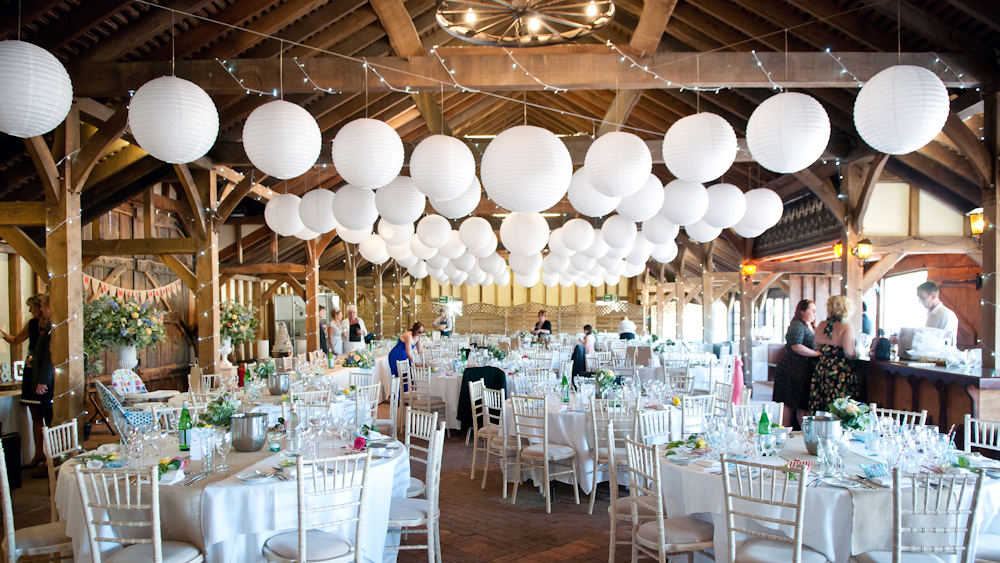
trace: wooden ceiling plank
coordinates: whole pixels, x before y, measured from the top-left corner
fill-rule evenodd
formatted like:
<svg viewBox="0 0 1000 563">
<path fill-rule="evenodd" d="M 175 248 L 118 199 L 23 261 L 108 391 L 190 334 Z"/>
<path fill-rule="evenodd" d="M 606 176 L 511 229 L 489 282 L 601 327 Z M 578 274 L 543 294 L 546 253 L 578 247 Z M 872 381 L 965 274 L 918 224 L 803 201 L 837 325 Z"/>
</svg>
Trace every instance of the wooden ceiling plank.
<svg viewBox="0 0 1000 563">
<path fill-rule="evenodd" d="M 173 43 L 167 42 L 148 55 L 143 58 L 149 61 L 168 61 L 175 56 L 178 60 L 186 57 L 210 44 L 215 42 L 233 32 L 227 27 L 223 27 L 215 23 L 198 20 L 191 20 L 190 28 L 186 32 L 179 34 Z M 240 26 L 273 4 L 273 0 L 241 0 L 223 8 L 212 16 L 213 20 L 226 24 Z M 210 61 L 218 67 L 218 62 Z M 182 23 L 178 19 L 177 24 Z"/>
<path fill-rule="evenodd" d="M 18 21 L 24 27 L 51 11 L 64 2 L 64 0 L 34 0 L 26 3 L 16 2 L 5 3 L 0 10 L 0 39 L 11 39 L 6 35 L 13 34 L 16 38 L 18 27 Z"/>
<path fill-rule="evenodd" d="M 871 23 L 856 11 L 849 11 L 845 13 L 843 8 L 838 4 L 822 0 L 786 0 L 787 2 L 828 25 L 833 27 L 860 44 L 873 50 L 891 52 L 897 49 L 897 43 L 894 37 Z"/>
<path fill-rule="evenodd" d="M 313 13 L 289 25 L 273 35 L 279 38 L 298 43 L 306 42 L 315 35 L 333 27 L 340 27 L 347 22 L 342 20 L 366 4 L 366 0 L 338 0 L 328 2 L 320 7 Z M 277 57 L 281 48 L 281 43 L 277 41 L 264 41 L 243 53 L 243 58 L 264 58 Z M 294 46 L 286 44 L 286 56 Z"/>
<path fill-rule="evenodd" d="M 136 49 L 154 37 L 170 29 L 176 21 L 174 13 L 165 9 L 152 9 L 140 17 L 119 28 L 112 36 L 103 39 L 72 60 L 82 63 L 90 62 L 104 62 L 117 60 Z M 198 13 L 211 4 L 213 0 L 173 0 L 162 5 L 178 12 Z"/>
<path fill-rule="evenodd" d="M 274 41 L 262 39 L 261 35 L 271 35 L 293 22 L 307 15 L 321 5 L 325 4 L 327 0 L 313 0 L 309 1 L 284 2 L 244 26 L 249 32 L 236 32 L 230 34 L 207 49 L 196 54 L 200 58 L 213 58 L 226 59 L 233 58 L 263 41 L 272 42 Z"/>
<path fill-rule="evenodd" d="M 966 125 L 956 113 L 951 111 L 948 117 L 943 132 L 955 145 L 962 154 L 968 159 L 976 173 L 976 177 L 972 180 L 982 184 L 988 180 L 990 173 L 990 160 L 988 152 L 985 146 L 978 136 Z"/>
<path fill-rule="evenodd" d="M 81 192 L 88 177 L 98 162 L 107 152 L 118 141 L 128 125 L 128 104 L 122 103 L 115 113 L 101 126 L 96 133 L 89 138 L 78 153 L 73 157 L 71 189 L 75 192 Z"/>
<path fill-rule="evenodd" d="M 28 40 L 32 43 L 49 51 L 55 51 L 71 42 L 120 11 L 132 1 L 129 0 L 94 0 L 84 3 L 67 13 L 60 13 L 60 16 L 47 26 L 41 27 L 38 33 L 32 34 Z"/>
</svg>

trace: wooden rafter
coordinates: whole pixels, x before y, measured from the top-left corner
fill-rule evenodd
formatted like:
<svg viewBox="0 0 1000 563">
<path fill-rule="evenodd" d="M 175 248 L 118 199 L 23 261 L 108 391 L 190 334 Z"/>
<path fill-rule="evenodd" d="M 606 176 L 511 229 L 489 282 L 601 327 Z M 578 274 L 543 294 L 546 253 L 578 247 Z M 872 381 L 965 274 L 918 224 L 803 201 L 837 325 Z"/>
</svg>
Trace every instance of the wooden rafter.
<svg viewBox="0 0 1000 563">
<path fill-rule="evenodd" d="M 107 121 L 87 141 L 73 159 L 71 188 L 75 193 L 82 190 L 88 177 L 98 162 L 121 136 L 128 125 L 128 105 L 123 103 Z"/>
<path fill-rule="evenodd" d="M 986 182 L 990 172 L 989 154 L 981 140 L 975 134 L 961 119 L 956 113 L 950 112 L 944 128 L 943 132 L 955 145 L 971 164 L 977 175 L 975 181 L 981 183 Z"/>
<path fill-rule="evenodd" d="M 175 164 L 174 169 L 178 176 L 181 185 L 191 207 L 196 231 L 203 240 L 208 238 L 208 232 L 211 227 L 208 221 L 208 216 L 194 179 L 187 165 L 183 164 Z"/>
<path fill-rule="evenodd" d="M 193 272 L 183 263 L 175 257 L 167 254 L 157 255 L 157 257 L 160 261 L 178 276 L 182 281 L 192 292 L 196 292 L 198 287 L 197 278 Z"/>
<path fill-rule="evenodd" d="M 31 159 L 34 163 L 46 192 L 53 201 L 59 202 L 60 184 L 60 176 L 57 165 L 47 144 L 41 136 L 24 139 L 24 142 Z"/>
<path fill-rule="evenodd" d="M 32 268 L 35 271 L 36 275 L 44 280 L 48 280 L 49 277 L 46 254 L 31 238 L 26 235 L 22 229 L 16 226 L 0 226 L 0 235 Z"/>
<path fill-rule="evenodd" d="M 856 201 L 851 202 L 854 225 L 861 225 L 867 211 L 870 200 L 876 184 L 890 156 L 883 153 L 877 153 L 875 157 L 868 167 L 864 180 L 860 188 Z"/>
</svg>

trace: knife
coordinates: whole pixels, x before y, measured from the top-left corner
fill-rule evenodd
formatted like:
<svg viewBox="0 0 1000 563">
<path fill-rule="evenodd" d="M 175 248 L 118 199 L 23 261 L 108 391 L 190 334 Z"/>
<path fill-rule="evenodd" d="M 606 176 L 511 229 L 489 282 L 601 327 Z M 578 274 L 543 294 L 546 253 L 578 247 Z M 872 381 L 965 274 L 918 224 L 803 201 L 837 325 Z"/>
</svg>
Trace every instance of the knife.
<svg viewBox="0 0 1000 563">
<path fill-rule="evenodd" d="M 858 476 L 858 480 L 862 482 L 866 483 L 872 488 L 876 488 L 883 489 L 888 488 L 883 485 L 876 482 L 866 477 Z"/>
</svg>

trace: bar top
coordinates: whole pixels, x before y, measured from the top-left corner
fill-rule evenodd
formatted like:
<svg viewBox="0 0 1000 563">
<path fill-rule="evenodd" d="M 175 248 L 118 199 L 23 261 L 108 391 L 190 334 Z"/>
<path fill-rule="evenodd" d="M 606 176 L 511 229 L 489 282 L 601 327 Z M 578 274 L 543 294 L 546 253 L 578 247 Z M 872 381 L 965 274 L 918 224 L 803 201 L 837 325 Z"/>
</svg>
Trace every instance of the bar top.
<svg viewBox="0 0 1000 563">
<path fill-rule="evenodd" d="M 911 366 L 904 362 L 875 361 L 871 360 L 859 360 L 859 363 L 866 364 L 868 370 L 881 370 L 905 373 L 928 379 L 939 379 L 956 381 L 963 380 L 969 384 L 978 386 L 982 389 L 1000 389 L 1000 378 L 995 369 L 975 368 L 968 370 L 962 367 L 930 366 Z"/>
</svg>

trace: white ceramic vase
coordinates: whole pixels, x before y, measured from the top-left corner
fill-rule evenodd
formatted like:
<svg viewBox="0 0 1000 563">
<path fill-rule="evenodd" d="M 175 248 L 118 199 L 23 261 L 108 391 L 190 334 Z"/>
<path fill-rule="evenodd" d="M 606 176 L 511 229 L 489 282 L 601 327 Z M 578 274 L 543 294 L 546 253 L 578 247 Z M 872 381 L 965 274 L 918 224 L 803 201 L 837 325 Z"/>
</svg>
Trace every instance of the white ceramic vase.
<svg viewBox="0 0 1000 563">
<path fill-rule="evenodd" d="M 232 352 L 232 342 L 231 337 L 222 337 L 220 346 L 221 358 L 219 363 L 219 367 L 224 368 L 231 368 L 233 366 L 228 357 Z"/>
<path fill-rule="evenodd" d="M 119 368 L 123 369 L 132 370 L 138 365 L 137 351 L 135 346 L 128 345 L 126 346 L 119 346 L 117 351 Z"/>
</svg>

